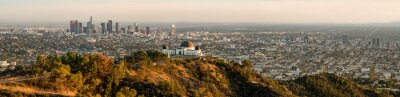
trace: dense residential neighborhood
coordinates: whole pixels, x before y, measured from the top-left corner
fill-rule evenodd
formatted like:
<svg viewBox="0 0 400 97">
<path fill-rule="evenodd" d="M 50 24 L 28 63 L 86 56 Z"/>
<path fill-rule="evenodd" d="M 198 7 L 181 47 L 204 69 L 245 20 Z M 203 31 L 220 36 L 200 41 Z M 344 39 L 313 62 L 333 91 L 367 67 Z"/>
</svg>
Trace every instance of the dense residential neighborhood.
<svg viewBox="0 0 400 97">
<path fill-rule="evenodd" d="M 197 29 L 194 27 L 178 28 L 178 31 L 186 31 L 184 32 L 174 32 L 176 28 L 174 24 L 174 28 L 168 27 L 153 27 L 144 32 L 126 31 L 118 33 L 74 33 L 61 30 L 63 26 L 58 27 L 25 28 L 21 30 L 15 29 L 11 32 L 8 30 L 3 30 L 0 35 L 1 47 L 0 45 L 1 64 L 2 70 L 19 65 L 31 65 L 38 56 L 47 55 L 61 55 L 71 51 L 83 54 L 103 54 L 115 59 L 120 59 L 132 52 L 142 50 L 157 50 L 162 51 L 164 45 L 170 48 L 180 48 L 182 42 L 188 41 L 202 49 L 202 55 L 223 58 L 227 61 L 241 62 L 243 60 L 251 60 L 254 65 L 254 70 L 265 76 L 281 80 L 290 80 L 298 77 L 323 73 L 331 73 L 352 78 L 370 78 L 372 72 L 378 79 L 385 80 L 393 79 L 400 80 L 400 63 L 399 59 L 400 49 L 398 45 L 400 41 L 396 37 L 384 35 L 389 35 L 398 28 L 385 29 L 377 27 L 361 27 L 357 29 L 347 28 L 339 26 L 317 29 L 320 25 L 314 28 L 304 29 L 294 27 L 285 29 L 278 27 L 259 27 L 259 29 L 241 28 L 227 28 L 221 27 L 219 30 L 211 29 L 204 31 L 192 31 Z M 342 28 L 344 31 L 335 32 L 337 28 Z M 382 34 L 377 35 L 378 31 Z"/>
</svg>

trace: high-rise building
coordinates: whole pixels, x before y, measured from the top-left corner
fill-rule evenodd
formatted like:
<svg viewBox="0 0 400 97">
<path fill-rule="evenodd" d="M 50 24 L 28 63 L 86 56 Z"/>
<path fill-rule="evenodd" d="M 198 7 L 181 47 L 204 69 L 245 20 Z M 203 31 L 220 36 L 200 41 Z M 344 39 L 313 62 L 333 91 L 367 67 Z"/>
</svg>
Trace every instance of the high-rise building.
<svg viewBox="0 0 400 97">
<path fill-rule="evenodd" d="M 374 37 L 372 40 L 372 44 L 375 45 L 376 43 L 376 39 Z"/>
<path fill-rule="evenodd" d="M 150 27 L 146 27 L 146 30 L 145 35 L 151 34 L 150 33 Z"/>
<path fill-rule="evenodd" d="M 78 20 L 71 20 L 70 23 L 70 32 L 72 32 L 76 34 L 79 33 L 79 24 Z"/>
<path fill-rule="evenodd" d="M 139 32 L 139 27 L 137 23 L 135 23 L 135 32 Z"/>
<path fill-rule="evenodd" d="M 290 37 L 290 42 L 291 44 L 295 43 L 296 40 L 294 36 L 292 34 Z"/>
<path fill-rule="evenodd" d="M 342 43 L 344 44 L 348 44 L 349 42 L 349 36 L 350 35 L 346 34 L 342 36 Z"/>
<path fill-rule="evenodd" d="M 70 30 L 68 31 L 73 32 L 74 30 L 74 23 L 75 21 L 74 20 L 70 20 Z"/>
<path fill-rule="evenodd" d="M 93 20 L 91 15 L 90 17 L 90 21 L 93 25 Z"/>
<path fill-rule="evenodd" d="M 113 29 L 113 25 L 112 27 L 113 23 L 112 20 L 108 20 L 107 27 L 107 29 L 108 33 L 112 33 Z"/>
<path fill-rule="evenodd" d="M 128 25 L 128 31 L 126 32 L 130 33 L 133 32 L 133 26 L 132 25 Z"/>
<path fill-rule="evenodd" d="M 94 24 L 92 24 L 91 27 L 91 31 L 92 33 L 96 33 L 96 29 Z"/>
<path fill-rule="evenodd" d="M 92 16 L 90 16 L 90 19 L 87 23 L 87 28 L 86 26 L 87 30 L 87 33 L 93 33 L 94 28 Z"/>
<path fill-rule="evenodd" d="M 172 23 L 171 27 L 170 31 L 171 29 L 169 36 L 171 36 L 175 35 L 176 31 L 176 27 L 174 23 L 173 25 Z"/>
<path fill-rule="evenodd" d="M 126 33 L 126 28 L 121 28 L 121 33 L 124 34 Z"/>
<path fill-rule="evenodd" d="M 115 33 L 119 33 L 119 23 L 117 21 L 115 26 L 116 26 L 115 30 L 116 28 L 115 32 L 116 31 Z"/>
<path fill-rule="evenodd" d="M 79 34 L 80 33 L 79 30 L 79 24 L 78 20 L 76 20 L 75 25 L 75 33 Z"/>
<path fill-rule="evenodd" d="M 373 38 L 372 41 L 372 45 L 377 48 L 379 48 L 380 44 L 380 39 L 378 38 Z"/>
<path fill-rule="evenodd" d="M 102 33 L 103 34 L 107 33 L 106 32 L 106 26 L 105 28 L 106 24 L 105 23 L 101 23 Z"/>
<path fill-rule="evenodd" d="M 309 37 L 308 36 L 304 36 L 303 43 L 309 43 Z"/>
<path fill-rule="evenodd" d="M 86 33 L 91 33 L 91 23 L 89 22 L 87 22 L 87 26 L 86 29 L 87 29 Z"/>
<path fill-rule="evenodd" d="M 83 33 L 83 26 L 82 22 L 79 22 L 79 31 L 78 29 L 79 32 L 77 33 Z"/>
</svg>

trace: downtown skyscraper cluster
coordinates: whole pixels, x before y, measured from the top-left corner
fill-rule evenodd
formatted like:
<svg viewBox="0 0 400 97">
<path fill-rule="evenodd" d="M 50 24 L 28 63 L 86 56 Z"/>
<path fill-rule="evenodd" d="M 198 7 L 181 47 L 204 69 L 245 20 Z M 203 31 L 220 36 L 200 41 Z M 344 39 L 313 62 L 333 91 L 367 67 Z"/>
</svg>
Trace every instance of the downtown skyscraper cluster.
<svg viewBox="0 0 400 97">
<path fill-rule="evenodd" d="M 132 25 L 128 25 L 127 28 L 121 26 L 119 22 L 116 22 L 112 20 L 108 20 L 107 22 L 101 22 L 100 24 L 100 28 L 96 30 L 96 26 L 93 22 L 93 18 L 91 16 L 90 19 L 87 23 L 87 27 L 83 27 L 82 22 L 80 22 L 77 20 L 70 20 L 70 25 L 69 32 L 73 33 L 74 34 L 79 34 L 84 33 L 88 34 L 100 32 L 105 35 L 106 34 L 135 34 L 146 35 L 144 36 L 149 35 L 153 32 L 150 31 L 152 30 L 150 26 L 140 28 L 137 22 Z M 168 32 L 167 33 L 168 36 L 174 36 L 176 32 L 176 28 L 174 24 L 173 23 L 170 27 Z M 157 30 L 153 30 L 157 33 L 160 31 L 160 28 L 157 28 Z"/>
<path fill-rule="evenodd" d="M 83 27 L 83 23 L 78 21 L 79 20 L 70 20 L 70 27 L 69 32 L 71 32 L 75 34 L 86 33 L 94 33 L 96 32 L 95 27 L 94 23 L 93 25 L 93 20 L 91 16 L 90 18 L 90 22 L 89 20 L 86 27 Z"/>
</svg>

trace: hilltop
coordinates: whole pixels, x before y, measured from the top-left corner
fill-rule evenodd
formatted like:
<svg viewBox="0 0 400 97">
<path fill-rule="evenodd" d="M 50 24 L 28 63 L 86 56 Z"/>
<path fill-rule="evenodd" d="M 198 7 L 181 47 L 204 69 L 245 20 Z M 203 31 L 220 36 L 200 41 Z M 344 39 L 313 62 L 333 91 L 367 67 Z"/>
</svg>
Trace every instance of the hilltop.
<svg viewBox="0 0 400 97">
<path fill-rule="evenodd" d="M 7 71 L 16 75 L 10 77 L 0 85 L 0 95 L 7 96 L 42 96 L 46 95 L 63 96 L 115 96 L 119 97 L 132 96 L 158 96 L 209 97 L 222 97 L 226 96 L 241 97 L 287 97 L 308 96 L 312 97 L 325 96 L 345 97 L 348 96 L 383 96 L 381 97 L 393 96 L 394 93 L 379 90 L 362 86 L 340 77 L 330 74 L 323 74 L 308 76 L 289 81 L 279 81 L 264 77 L 252 70 L 252 63 L 246 60 L 240 63 L 226 62 L 222 59 L 207 57 L 201 58 L 179 59 L 170 59 L 165 55 L 157 51 L 137 51 L 123 58 L 116 60 L 111 59 L 103 55 L 98 54 L 94 55 L 87 54 L 81 55 L 71 52 L 61 56 L 44 56 L 38 57 L 36 62 L 30 67 L 24 66 L 19 67 L 14 71 Z M 21 81 L 16 81 L 16 79 L 21 79 Z"/>
</svg>

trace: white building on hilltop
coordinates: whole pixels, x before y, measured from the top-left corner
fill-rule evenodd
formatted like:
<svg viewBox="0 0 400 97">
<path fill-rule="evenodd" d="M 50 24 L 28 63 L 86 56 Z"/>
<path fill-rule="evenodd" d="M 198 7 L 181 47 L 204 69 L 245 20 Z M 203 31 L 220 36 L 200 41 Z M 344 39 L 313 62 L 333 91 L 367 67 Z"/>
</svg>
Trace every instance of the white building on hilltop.
<svg viewBox="0 0 400 97">
<path fill-rule="evenodd" d="M 180 47 L 176 49 L 169 49 L 166 45 L 162 47 L 162 53 L 163 53 L 169 56 L 203 56 L 202 52 L 199 46 L 195 46 L 193 42 L 189 41 L 183 41 L 185 42 L 181 43 Z"/>
</svg>

